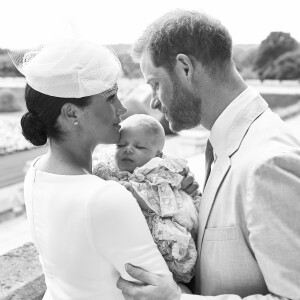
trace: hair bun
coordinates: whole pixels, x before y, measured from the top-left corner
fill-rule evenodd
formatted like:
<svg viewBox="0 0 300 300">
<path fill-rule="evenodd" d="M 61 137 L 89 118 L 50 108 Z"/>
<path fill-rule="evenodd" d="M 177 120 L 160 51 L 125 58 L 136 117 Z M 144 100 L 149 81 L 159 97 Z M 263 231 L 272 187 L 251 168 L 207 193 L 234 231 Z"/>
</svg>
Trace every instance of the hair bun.
<svg viewBox="0 0 300 300">
<path fill-rule="evenodd" d="M 22 133 L 24 137 L 34 145 L 36 146 L 40 146 L 46 144 L 47 140 L 47 131 L 46 127 L 42 121 L 40 119 L 36 113 L 32 112 L 26 112 L 22 117 L 21 121 Z"/>
</svg>

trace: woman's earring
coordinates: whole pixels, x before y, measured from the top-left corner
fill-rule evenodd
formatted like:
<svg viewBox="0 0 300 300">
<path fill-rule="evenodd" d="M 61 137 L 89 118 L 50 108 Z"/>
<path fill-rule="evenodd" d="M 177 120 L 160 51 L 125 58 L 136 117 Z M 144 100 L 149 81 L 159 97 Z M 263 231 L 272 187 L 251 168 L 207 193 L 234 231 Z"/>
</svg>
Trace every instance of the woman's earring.
<svg viewBox="0 0 300 300">
<path fill-rule="evenodd" d="M 76 120 L 74 122 L 75 127 L 76 126 L 80 123 Z"/>
</svg>

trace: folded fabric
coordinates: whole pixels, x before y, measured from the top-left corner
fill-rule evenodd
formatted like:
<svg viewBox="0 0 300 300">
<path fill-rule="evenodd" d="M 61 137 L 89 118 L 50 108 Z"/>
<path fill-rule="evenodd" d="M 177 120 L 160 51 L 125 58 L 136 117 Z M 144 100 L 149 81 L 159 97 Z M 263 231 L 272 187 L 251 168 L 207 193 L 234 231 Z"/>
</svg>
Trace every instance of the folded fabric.
<svg viewBox="0 0 300 300">
<path fill-rule="evenodd" d="M 129 182 L 136 193 L 142 198 L 149 208 L 148 210 L 142 210 L 154 240 L 157 244 L 158 248 L 166 261 L 177 282 L 189 282 L 194 274 L 194 267 L 197 257 L 197 252 L 195 242 L 197 234 L 198 222 L 198 214 L 197 207 L 200 200 L 199 196 L 195 196 L 194 199 L 181 189 L 181 184 L 183 177 L 180 173 L 186 168 L 187 164 L 186 160 L 182 159 L 167 157 L 161 158 L 155 157 L 142 167 L 137 168 L 131 173 L 119 170 L 112 161 L 105 163 L 99 163 L 94 170 L 94 174 L 106 180 L 113 180 L 121 182 L 119 183 Z"/>
</svg>

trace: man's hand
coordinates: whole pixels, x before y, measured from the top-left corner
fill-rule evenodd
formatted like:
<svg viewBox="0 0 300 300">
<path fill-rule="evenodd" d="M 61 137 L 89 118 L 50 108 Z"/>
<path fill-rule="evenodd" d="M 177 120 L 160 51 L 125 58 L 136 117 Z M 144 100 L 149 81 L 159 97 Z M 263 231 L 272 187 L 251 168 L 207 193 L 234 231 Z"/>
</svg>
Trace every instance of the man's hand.
<svg viewBox="0 0 300 300">
<path fill-rule="evenodd" d="M 117 283 L 117 287 L 122 290 L 123 295 L 126 300 L 179 300 L 181 295 L 181 291 L 171 276 L 161 276 L 150 273 L 132 265 L 128 264 L 126 266 L 126 272 L 134 278 L 144 283 L 145 284 L 138 283 L 134 283 L 127 281 L 120 277 Z"/>
<path fill-rule="evenodd" d="M 184 177 L 181 183 L 182 190 L 183 190 L 188 194 L 193 197 L 195 193 L 199 194 L 199 190 L 198 192 L 199 185 L 195 180 L 194 176 L 192 172 L 190 172 L 188 167 L 187 167 L 182 171 L 181 170 L 180 175 L 184 176 Z"/>
</svg>

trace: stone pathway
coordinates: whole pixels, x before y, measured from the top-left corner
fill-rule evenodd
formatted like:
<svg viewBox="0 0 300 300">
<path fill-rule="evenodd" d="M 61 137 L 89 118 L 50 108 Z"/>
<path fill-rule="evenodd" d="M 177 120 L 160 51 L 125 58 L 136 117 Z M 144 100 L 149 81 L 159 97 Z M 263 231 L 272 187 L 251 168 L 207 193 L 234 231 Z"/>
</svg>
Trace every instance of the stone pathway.
<svg viewBox="0 0 300 300">
<path fill-rule="evenodd" d="M 0 223 L 0 255 L 1 255 L 7 252 L 12 249 L 16 248 L 31 240 L 29 232 L 29 230 L 25 215 L 24 215 L 17 217 L 4 222 Z"/>
</svg>

